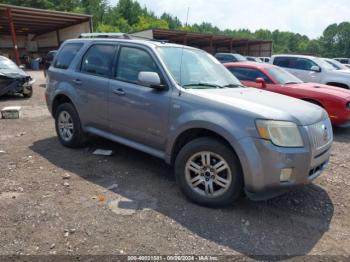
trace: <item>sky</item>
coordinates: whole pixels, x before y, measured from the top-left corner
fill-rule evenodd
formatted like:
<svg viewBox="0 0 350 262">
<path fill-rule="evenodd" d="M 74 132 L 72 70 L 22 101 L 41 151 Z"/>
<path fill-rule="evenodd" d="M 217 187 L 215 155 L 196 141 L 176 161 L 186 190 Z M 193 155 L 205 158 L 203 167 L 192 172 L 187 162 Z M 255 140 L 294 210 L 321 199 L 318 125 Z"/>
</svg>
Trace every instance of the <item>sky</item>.
<svg viewBox="0 0 350 262">
<path fill-rule="evenodd" d="M 245 28 L 254 31 L 258 29 L 264 29 L 286 31 L 291 31 L 297 33 L 304 34 L 311 38 L 316 38 L 320 37 L 327 26 L 333 23 L 339 23 L 345 21 L 350 21 L 350 5 L 349 0 L 138 0 L 141 6 L 145 6 L 157 15 L 160 15 L 165 12 L 175 15 L 183 22 L 185 22 L 188 6 L 190 9 L 188 23 L 194 23 L 209 22 L 217 26 L 221 29 L 241 29 Z M 119 0 L 108 0 L 114 5 Z"/>
</svg>

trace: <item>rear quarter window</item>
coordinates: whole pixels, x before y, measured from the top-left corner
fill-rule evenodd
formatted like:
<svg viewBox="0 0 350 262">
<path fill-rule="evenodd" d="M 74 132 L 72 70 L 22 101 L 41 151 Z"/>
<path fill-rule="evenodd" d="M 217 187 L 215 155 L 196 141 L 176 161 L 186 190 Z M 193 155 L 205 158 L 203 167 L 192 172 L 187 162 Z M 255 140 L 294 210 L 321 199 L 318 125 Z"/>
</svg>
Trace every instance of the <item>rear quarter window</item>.
<svg viewBox="0 0 350 262">
<path fill-rule="evenodd" d="M 57 58 L 54 65 L 55 68 L 66 69 L 68 68 L 75 57 L 83 45 L 83 43 L 69 43 L 64 45 L 59 53 L 58 52 Z"/>
</svg>

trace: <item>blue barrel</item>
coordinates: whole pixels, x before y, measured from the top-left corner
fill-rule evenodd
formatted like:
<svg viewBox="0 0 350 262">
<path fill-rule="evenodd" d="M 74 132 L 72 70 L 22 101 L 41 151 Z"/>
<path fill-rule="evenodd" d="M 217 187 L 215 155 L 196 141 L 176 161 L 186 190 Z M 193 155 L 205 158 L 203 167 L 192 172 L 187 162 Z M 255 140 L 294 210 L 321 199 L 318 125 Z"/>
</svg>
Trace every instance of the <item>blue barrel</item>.
<svg viewBox="0 0 350 262">
<path fill-rule="evenodd" d="M 32 59 L 31 62 L 31 69 L 34 70 L 39 70 L 40 68 L 40 58 L 35 58 L 37 59 Z"/>
</svg>

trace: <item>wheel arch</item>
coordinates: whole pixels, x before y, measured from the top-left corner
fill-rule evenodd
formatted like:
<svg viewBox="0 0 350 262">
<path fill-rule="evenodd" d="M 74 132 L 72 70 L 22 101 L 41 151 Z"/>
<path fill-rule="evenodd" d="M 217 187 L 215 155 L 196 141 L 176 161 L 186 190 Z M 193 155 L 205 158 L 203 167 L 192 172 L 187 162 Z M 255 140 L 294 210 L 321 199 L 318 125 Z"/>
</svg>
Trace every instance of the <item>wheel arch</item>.
<svg viewBox="0 0 350 262">
<path fill-rule="evenodd" d="M 317 105 L 323 108 L 325 108 L 325 106 L 319 101 L 315 99 L 311 98 L 302 98 L 303 101 L 309 102 Z"/>
<path fill-rule="evenodd" d="M 203 137 L 211 137 L 216 139 L 222 142 L 228 146 L 234 153 L 240 161 L 241 162 L 240 158 L 238 154 L 235 146 L 231 139 L 224 133 L 219 131 L 218 129 L 214 130 L 210 128 L 204 127 L 191 127 L 186 129 L 185 129 L 180 132 L 179 133 L 174 140 L 171 146 L 169 157 L 167 161 L 169 164 L 173 165 L 175 161 L 177 155 L 180 151 L 187 143 L 196 138 Z"/>
<path fill-rule="evenodd" d="M 59 94 L 58 94 L 54 97 L 52 105 L 52 115 L 54 116 L 56 115 L 56 111 L 58 106 L 64 103 L 71 103 L 74 107 L 74 105 L 71 98 L 65 94 L 61 93 Z"/>
<path fill-rule="evenodd" d="M 342 88 L 349 89 L 349 85 L 342 83 L 334 81 L 330 81 L 325 84 L 328 85 Z"/>
</svg>

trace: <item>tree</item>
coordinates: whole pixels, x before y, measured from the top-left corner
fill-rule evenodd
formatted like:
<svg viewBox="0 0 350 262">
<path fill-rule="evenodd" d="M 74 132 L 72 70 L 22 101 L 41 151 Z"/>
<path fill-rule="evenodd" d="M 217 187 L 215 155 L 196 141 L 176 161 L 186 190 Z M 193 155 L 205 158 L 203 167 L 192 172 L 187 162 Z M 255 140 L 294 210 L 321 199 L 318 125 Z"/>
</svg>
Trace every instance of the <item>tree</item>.
<svg viewBox="0 0 350 262">
<path fill-rule="evenodd" d="M 138 23 L 133 26 L 132 28 L 134 32 L 140 31 L 148 29 L 156 28 L 163 29 L 169 29 L 169 26 L 166 20 L 157 19 L 151 18 L 153 17 L 141 16 L 139 19 Z"/>
<path fill-rule="evenodd" d="M 119 0 L 119 1 L 116 7 L 117 12 L 126 20 L 127 20 L 129 25 L 133 26 L 134 25 L 138 22 L 139 18 L 139 16 L 143 15 L 144 10 L 142 10 L 138 2 L 137 1 L 129 0 Z"/>
<path fill-rule="evenodd" d="M 163 13 L 161 17 L 159 18 L 166 21 L 167 21 L 168 25 L 169 25 L 169 29 L 177 29 L 182 27 L 182 24 L 180 20 L 176 16 L 174 17 L 171 15 L 167 13 Z"/>
</svg>

